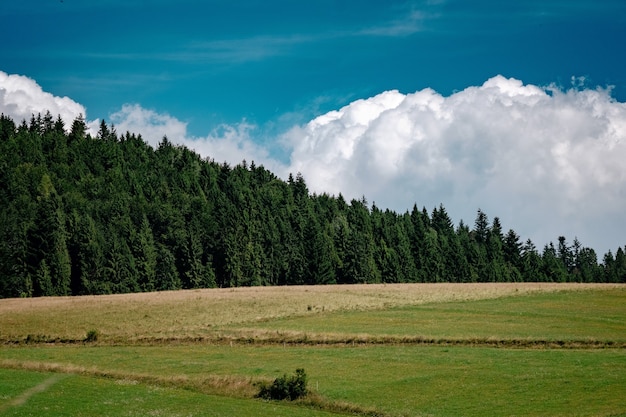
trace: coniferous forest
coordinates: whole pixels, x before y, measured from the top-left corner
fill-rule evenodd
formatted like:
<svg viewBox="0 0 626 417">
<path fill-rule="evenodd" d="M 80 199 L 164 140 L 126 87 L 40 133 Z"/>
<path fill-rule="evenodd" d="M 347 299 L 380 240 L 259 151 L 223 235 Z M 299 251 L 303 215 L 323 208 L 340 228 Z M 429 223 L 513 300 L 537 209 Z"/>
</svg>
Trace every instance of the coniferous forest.
<svg viewBox="0 0 626 417">
<path fill-rule="evenodd" d="M 499 219 L 478 210 L 473 224 L 454 224 L 443 205 L 430 210 L 416 206 L 403 213 L 380 209 L 365 199 L 345 201 L 343 197 L 311 194 L 302 175 L 290 176 L 287 182 L 253 162 L 232 166 L 204 158 L 184 147 L 174 145 L 164 137 L 155 150 L 133 133 L 118 134 L 103 121 L 95 138 L 88 134 L 84 120 L 79 116 L 69 127 L 49 113 L 17 123 L 4 115 L 0 116 L 0 297 L 97 294 L 214 287 L 349 283 L 545 281 L 626 282 L 626 246 L 600 256 L 591 248 L 585 247 L 575 238 L 571 243 L 563 236 L 539 249 L 529 240 L 523 241 L 514 230 L 503 231 Z"/>
</svg>

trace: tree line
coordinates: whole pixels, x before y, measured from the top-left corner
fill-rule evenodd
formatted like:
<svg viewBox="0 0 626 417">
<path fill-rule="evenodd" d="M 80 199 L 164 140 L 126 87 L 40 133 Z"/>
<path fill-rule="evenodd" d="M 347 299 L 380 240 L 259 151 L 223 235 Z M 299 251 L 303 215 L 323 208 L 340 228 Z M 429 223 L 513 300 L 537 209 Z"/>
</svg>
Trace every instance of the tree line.
<svg viewBox="0 0 626 417">
<path fill-rule="evenodd" d="M 594 250 L 562 237 L 539 250 L 531 240 L 522 241 L 516 231 L 503 232 L 498 216 L 491 220 L 479 208 L 474 224 L 453 223 L 442 204 L 431 211 L 415 206 L 403 213 L 380 209 L 363 198 L 347 201 L 341 196 L 310 193 L 300 173 L 284 181 L 263 167 L 245 161 L 235 166 L 203 158 L 185 146 L 173 145 L 165 136 L 155 150 L 139 136 L 131 133 L 119 134 L 103 120 L 95 138 L 88 134 L 83 117 L 77 117 L 68 129 L 60 118 L 47 113 L 16 124 L 10 117 L 0 115 L 0 297 L 100 294 L 215 287 L 349 283 L 563 281 L 598 282 L 626 282 L 626 246 L 605 254 L 600 261 Z"/>
</svg>

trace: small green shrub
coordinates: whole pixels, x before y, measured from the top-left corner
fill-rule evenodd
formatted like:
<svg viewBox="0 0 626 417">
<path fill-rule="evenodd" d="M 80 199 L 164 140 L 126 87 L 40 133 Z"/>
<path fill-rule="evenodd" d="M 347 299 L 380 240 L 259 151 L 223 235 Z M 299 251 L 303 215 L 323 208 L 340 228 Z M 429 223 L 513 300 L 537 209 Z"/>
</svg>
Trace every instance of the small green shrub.
<svg viewBox="0 0 626 417">
<path fill-rule="evenodd" d="M 269 386 L 265 384 L 262 385 L 257 397 L 269 400 L 285 400 L 287 399 L 292 401 L 302 397 L 306 396 L 308 392 L 307 387 L 307 377 L 304 369 L 296 369 L 295 375 L 291 376 L 284 375 L 281 377 L 275 379 L 273 383 Z"/>
<path fill-rule="evenodd" d="M 88 331 L 85 339 L 83 340 L 88 343 L 92 342 L 96 342 L 98 339 L 99 334 L 97 330 L 93 329 Z"/>
</svg>

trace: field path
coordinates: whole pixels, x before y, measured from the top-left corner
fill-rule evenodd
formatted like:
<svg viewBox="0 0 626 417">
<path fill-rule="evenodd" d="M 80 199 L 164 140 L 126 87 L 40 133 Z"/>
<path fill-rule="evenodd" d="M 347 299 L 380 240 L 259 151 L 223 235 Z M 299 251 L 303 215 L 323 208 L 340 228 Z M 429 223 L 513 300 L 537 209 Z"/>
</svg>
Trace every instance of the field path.
<svg viewBox="0 0 626 417">
<path fill-rule="evenodd" d="M 0 406 L 0 414 L 12 407 L 16 407 L 20 406 L 24 404 L 34 395 L 44 392 L 52 386 L 63 378 L 63 376 L 59 374 L 56 374 L 45 380 L 39 384 L 25 391 L 21 394 L 15 398 L 9 401 L 5 404 Z"/>
</svg>

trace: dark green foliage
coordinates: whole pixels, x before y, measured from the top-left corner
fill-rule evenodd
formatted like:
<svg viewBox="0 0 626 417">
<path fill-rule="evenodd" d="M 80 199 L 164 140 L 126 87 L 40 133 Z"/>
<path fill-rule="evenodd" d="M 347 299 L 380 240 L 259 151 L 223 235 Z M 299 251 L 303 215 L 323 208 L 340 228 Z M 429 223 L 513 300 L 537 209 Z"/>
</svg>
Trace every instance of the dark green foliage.
<svg viewBox="0 0 626 417">
<path fill-rule="evenodd" d="M 87 343 L 92 343 L 97 341 L 99 336 L 99 332 L 97 330 L 93 329 L 92 329 L 88 331 L 84 340 Z"/>
<path fill-rule="evenodd" d="M 561 236 L 556 247 L 550 242 L 540 254 L 530 240 L 522 244 L 513 229 L 504 235 L 497 216 L 490 225 L 487 215 L 479 209 L 472 230 L 461 221 L 456 229 L 442 204 L 431 211 L 416 206 L 402 214 L 368 205 L 365 197 L 347 203 L 343 196 L 311 195 L 303 176 L 299 173 L 285 181 L 253 162 L 234 166 L 205 159 L 183 146 L 175 146 L 165 136 L 155 150 L 140 137 L 128 132 L 120 136 L 102 120 L 96 138 L 89 135 L 82 115 L 66 130 L 63 121 L 47 113 L 16 125 L 11 119 L 0 114 L 0 297 L 20 297 L 53 295 L 76 295 L 233 286 L 398 282 L 559 281 L 596 282 L 626 282 L 626 255 L 622 247 L 601 257 L 575 239 L 571 245 Z"/>
<path fill-rule="evenodd" d="M 626 282 L 626 253 L 625 255 L 626 245 L 624 249 L 620 247 L 616 252 L 615 257 L 610 250 L 604 257 L 604 267 L 603 282 L 622 283 Z"/>
<path fill-rule="evenodd" d="M 257 397 L 269 400 L 288 400 L 293 401 L 307 395 L 307 377 L 304 369 L 296 369 L 295 374 L 291 376 L 284 375 L 281 377 L 275 379 L 271 385 L 261 385 L 260 390 Z"/>
<path fill-rule="evenodd" d="M 71 264 L 66 242 L 65 214 L 59 197 L 56 192 L 49 176 L 45 173 L 41 179 L 37 199 L 37 212 L 30 235 L 29 244 L 30 251 L 29 264 L 36 278 L 34 295 L 70 295 Z"/>
</svg>

